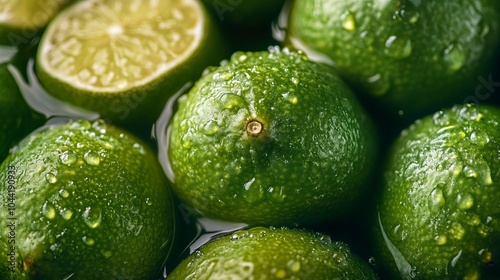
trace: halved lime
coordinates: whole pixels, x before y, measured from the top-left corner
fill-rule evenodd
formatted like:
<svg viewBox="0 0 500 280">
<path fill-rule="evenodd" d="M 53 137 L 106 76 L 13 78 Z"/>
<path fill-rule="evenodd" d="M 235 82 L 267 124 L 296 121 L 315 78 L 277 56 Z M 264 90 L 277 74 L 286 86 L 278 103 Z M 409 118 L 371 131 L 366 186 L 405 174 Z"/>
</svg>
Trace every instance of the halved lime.
<svg viewBox="0 0 500 280">
<path fill-rule="evenodd" d="M 105 0 L 91 0 L 77 3 L 60 14 L 51 22 L 41 40 L 38 52 L 36 69 L 41 83 L 54 96 L 84 108 L 99 112 L 101 116 L 118 122 L 135 120 L 141 123 L 155 120 L 169 97 L 188 82 L 197 79 L 206 66 L 218 62 L 221 41 L 209 17 L 201 4 L 197 0 L 131 1 Z"/>
<path fill-rule="evenodd" d="M 0 0 L 0 43 L 3 44 L 16 45 L 28 43 L 36 34 L 38 30 L 46 26 L 50 19 L 58 13 L 61 8 L 72 0 Z"/>
</svg>

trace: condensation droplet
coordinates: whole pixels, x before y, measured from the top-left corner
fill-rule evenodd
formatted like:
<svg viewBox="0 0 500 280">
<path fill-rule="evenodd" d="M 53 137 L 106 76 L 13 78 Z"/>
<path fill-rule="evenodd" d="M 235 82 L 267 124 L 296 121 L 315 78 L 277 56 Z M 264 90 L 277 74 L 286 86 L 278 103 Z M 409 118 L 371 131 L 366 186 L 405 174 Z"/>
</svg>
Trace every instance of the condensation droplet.
<svg viewBox="0 0 500 280">
<path fill-rule="evenodd" d="M 389 82 L 383 75 L 379 73 L 372 76 L 367 79 L 368 85 L 367 85 L 372 94 L 376 96 L 381 96 L 385 94 L 386 94 L 390 87 L 390 83 Z"/>
<path fill-rule="evenodd" d="M 470 138 L 471 143 L 475 144 L 479 146 L 484 146 L 489 143 L 490 140 L 488 135 L 487 133 L 480 131 L 481 132 L 477 132 L 476 131 L 471 133 Z"/>
<path fill-rule="evenodd" d="M 241 97 L 235 94 L 229 93 L 223 96 L 221 100 L 223 105 L 225 109 L 232 109 L 236 108 L 237 109 L 241 108 L 245 108 L 247 104 L 245 100 Z"/>
<path fill-rule="evenodd" d="M 385 48 L 384 53 L 388 56 L 394 58 L 400 59 L 405 58 L 411 55 L 412 51 L 412 43 L 410 39 L 407 39 L 395 36 L 391 36 L 386 40 L 385 44 Z"/>
<path fill-rule="evenodd" d="M 57 176 L 52 173 L 47 173 L 45 176 L 46 181 L 51 184 L 55 184 L 57 181 Z"/>
<path fill-rule="evenodd" d="M 60 197 L 64 198 L 68 198 L 70 194 L 67 190 L 63 189 L 62 188 L 59 192 Z"/>
<path fill-rule="evenodd" d="M 459 45 L 454 44 L 450 44 L 448 48 L 445 49 L 443 59 L 446 67 L 448 71 L 452 72 L 456 72 L 460 70 L 464 65 L 466 60 L 466 56 L 465 52 L 461 46 Z"/>
<path fill-rule="evenodd" d="M 86 163 L 93 166 L 97 166 L 100 164 L 100 160 L 101 160 L 99 156 L 96 152 L 92 151 L 89 151 L 84 154 L 84 159 Z"/>
<path fill-rule="evenodd" d="M 149 206 L 153 205 L 153 203 L 150 198 L 146 198 L 146 204 Z"/>
<path fill-rule="evenodd" d="M 300 80 L 296 77 L 292 77 L 291 80 L 293 84 L 298 85 L 300 82 Z"/>
<path fill-rule="evenodd" d="M 458 223 L 454 223 L 451 227 L 450 232 L 450 237 L 457 240 L 461 240 L 465 234 L 465 230 L 462 225 Z"/>
<path fill-rule="evenodd" d="M 73 212 L 71 210 L 67 209 L 62 209 L 60 212 L 61 217 L 65 220 L 67 221 L 71 219 L 73 215 Z"/>
<path fill-rule="evenodd" d="M 352 31 L 357 28 L 356 27 L 355 16 L 351 11 L 347 11 L 341 15 L 341 19 L 342 25 L 343 28 L 348 31 Z"/>
<path fill-rule="evenodd" d="M 243 52 L 239 51 L 237 52 L 236 52 L 231 56 L 231 60 L 232 62 L 238 64 L 236 63 L 241 63 L 247 60 L 248 56 Z"/>
<path fill-rule="evenodd" d="M 451 263 L 450 263 L 452 267 L 455 267 L 462 254 L 462 250 L 460 250 L 457 255 L 455 255 L 451 261 Z"/>
<path fill-rule="evenodd" d="M 435 113 L 432 118 L 433 122 L 436 126 L 445 126 L 449 125 L 449 118 L 448 114 L 442 111 L 438 111 L 440 112 Z"/>
<path fill-rule="evenodd" d="M 286 197 L 285 193 L 284 195 L 284 191 L 283 187 L 270 187 L 268 190 L 268 197 L 271 201 L 276 202 L 278 203 L 283 202 Z"/>
<path fill-rule="evenodd" d="M 492 261 L 493 260 L 493 256 L 492 252 L 487 249 L 482 249 L 478 251 L 478 254 L 480 258 L 482 263 L 485 264 L 490 264 Z"/>
<path fill-rule="evenodd" d="M 101 254 L 107 259 L 108 259 L 112 256 L 112 252 L 110 251 L 105 250 L 101 250 Z"/>
<path fill-rule="evenodd" d="M 404 10 L 402 11 L 401 12 L 401 16 L 403 20 L 412 24 L 416 24 L 418 22 L 420 18 L 420 14 L 416 11 L 408 10 Z"/>
<path fill-rule="evenodd" d="M 472 208 L 474 204 L 474 198 L 469 194 L 466 194 L 462 195 L 458 195 L 457 199 L 459 208 L 463 210 L 467 210 Z"/>
<path fill-rule="evenodd" d="M 102 134 L 105 134 L 107 129 L 107 127 L 106 123 L 102 120 L 96 120 L 92 125 L 93 128 Z"/>
<path fill-rule="evenodd" d="M 287 264 L 287 266 L 291 272 L 296 273 L 300 271 L 301 267 L 301 262 L 296 260 L 290 260 Z"/>
<path fill-rule="evenodd" d="M 80 120 L 78 121 L 72 122 L 69 127 L 69 129 L 74 130 L 87 130 L 91 129 L 92 125 L 89 120 Z"/>
<path fill-rule="evenodd" d="M 441 236 L 436 236 L 435 239 L 437 245 L 445 245 L 447 242 L 447 237 L 444 235 L 439 235 Z"/>
<path fill-rule="evenodd" d="M 482 118 L 482 114 L 479 113 L 475 105 L 471 104 L 467 104 L 461 108 L 458 113 L 459 117 L 463 120 L 468 121 L 477 121 L 481 119 Z"/>
<path fill-rule="evenodd" d="M 133 146 L 133 148 L 137 151 L 142 155 L 145 155 L 146 151 L 145 153 L 145 149 L 144 146 L 139 143 L 134 143 Z"/>
<path fill-rule="evenodd" d="M 209 121 L 204 125 L 203 129 L 203 133 L 208 136 L 210 136 L 215 135 L 218 131 L 219 133 L 220 128 L 218 124 L 214 121 Z"/>
<path fill-rule="evenodd" d="M 248 182 L 244 184 L 245 191 L 244 196 L 247 202 L 251 203 L 255 203 L 261 201 L 264 197 L 264 191 L 260 183 L 255 183 L 256 179 L 254 178 Z"/>
<path fill-rule="evenodd" d="M 52 205 L 47 202 L 43 204 L 42 209 L 42 214 L 48 219 L 52 220 L 56 217 L 56 213 L 55 209 Z"/>
<path fill-rule="evenodd" d="M 446 202 L 445 198 L 443 193 L 442 186 L 438 185 L 437 187 L 433 189 L 429 197 L 428 205 L 429 211 L 430 209 L 431 213 L 436 213 L 440 211 L 444 206 Z"/>
<path fill-rule="evenodd" d="M 82 239 L 85 244 L 89 246 L 93 246 L 95 244 L 95 240 L 91 238 L 89 238 L 85 236 L 83 236 Z"/>
<path fill-rule="evenodd" d="M 85 223 L 86 223 L 86 225 L 93 229 L 98 227 L 101 223 L 102 219 L 102 212 L 100 208 L 96 208 L 86 207 L 86 208 L 82 215 Z"/>
<path fill-rule="evenodd" d="M 59 155 L 60 162 L 66 165 L 69 165 L 74 163 L 75 161 L 76 163 L 77 158 L 74 152 L 72 151 L 65 151 Z"/>
</svg>

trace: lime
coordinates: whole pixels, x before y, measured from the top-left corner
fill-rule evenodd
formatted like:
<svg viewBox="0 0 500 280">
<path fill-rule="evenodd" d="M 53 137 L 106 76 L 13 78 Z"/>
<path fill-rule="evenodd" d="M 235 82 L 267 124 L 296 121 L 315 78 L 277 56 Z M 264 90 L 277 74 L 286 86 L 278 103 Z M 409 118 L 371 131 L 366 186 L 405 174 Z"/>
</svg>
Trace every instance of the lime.
<svg viewBox="0 0 500 280">
<path fill-rule="evenodd" d="M 360 258 L 349 249 L 348 245 L 342 242 L 333 242 L 329 236 L 304 230 L 282 228 L 278 229 L 274 228 L 255 227 L 247 230 L 241 230 L 229 235 L 210 242 L 181 262 L 167 278 L 168 280 L 183 279 L 316 279 L 378 279 L 367 263 Z"/>
<path fill-rule="evenodd" d="M 254 0 L 250 1 L 246 0 L 202 0 L 209 11 L 213 12 L 216 18 L 221 22 L 223 26 L 234 28 L 249 28 L 254 27 L 268 23 L 277 16 L 285 1 L 286 0 Z"/>
<path fill-rule="evenodd" d="M 60 13 L 48 26 L 42 37 L 38 51 L 36 69 L 41 83 L 49 93 L 60 99 L 89 110 L 100 113 L 102 117 L 119 123 L 136 124 L 149 124 L 156 120 L 168 98 L 190 81 L 197 80 L 206 66 L 218 62 L 221 58 L 221 40 L 203 6 L 196 0 L 134 1 L 106 0 L 90 0 L 77 3 Z"/>
<path fill-rule="evenodd" d="M 133 279 L 154 279 L 159 273 L 173 243 L 174 227 L 174 212 L 172 198 L 163 172 L 152 151 L 140 141 L 128 133 L 108 125 L 102 121 L 91 122 L 83 120 L 51 125 L 28 136 L 0 166 L 0 180 L 7 183 L 0 185 L 1 208 L 0 217 L 5 224 L 2 228 L 0 274 L 0 279 Z"/>
<path fill-rule="evenodd" d="M 174 114 L 170 129 L 168 152 L 172 171 L 168 170 L 174 183 L 173 189 L 183 201 L 207 217 L 229 221 L 266 225 L 299 224 L 312 223 L 341 215 L 346 208 L 354 203 L 364 191 L 363 185 L 374 162 L 376 138 L 371 123 L 349 89 L 325 66 L 309 61 L 303 53 L 272 47 L 270 51 L 235 53 L 229 61 L 223 61 L 220 67 L 211 69 L 199 80 L 188 94 L 180 98 L 178 111 Z"/>
<path fill-rule="evenodd" d="M 31 128 L 31 120 L 32 122 L 30 110 L 23 98 L 15 80 L 8 69 L 8 64 L 0 64 L 0 119 L 2 120 L 0 123 L 0 163 L 7 156 L 9 149 L 13 147 L 15 143 L 28 133 Z"/>
<path fill-rule="evenodd" d="M 46 25 L 70 0 L 0 0 L 0 44 L 6 44 L 16 46 L 29 43 L 30 40 L 34 38 L 39 30 L 46 26 Z"/>
<path fill-rule="evenodd" d="M 380 263 L 389 266 L 393 277 L 405 279 L 497 279 L 500 271 L 496 265 L 500 259 L 500 172 L 500 128 L 500 109 L 487 106 L 475 106 L 467 104 L 440 111 L 420 120 L 404 131 L 394 144 L 390 153 L 385 175 L 383 192 L 379 205 L 379 217 L 376 223 L 377 247 L 381 253 Z"/>
<path fill-rule="evenodd" d="M 486 94 L 485 88 L 477 89 L 483 80 L 487 80 L 492 70 L 494 54 L 500 46 L 500 11 L 492 8 L 498 4 L 491 0 L 427 1 L 414 0 L 398 1 L 348 0 L 344 1 L 330 0 L 296 0 L 293 5 L 289 20 L 288 41 L 298 48 L 302 48 L 308 53 L 314 53 L 318 59 L 335 66 L 341 76 L 363 93 L 369 103 L 380 113 L 386 113 L 395 118 L 402 114 L 413 120 L 415 116 L 421 117 L 440 108 L 462 102 L 466 97 Z"/>
</svg>

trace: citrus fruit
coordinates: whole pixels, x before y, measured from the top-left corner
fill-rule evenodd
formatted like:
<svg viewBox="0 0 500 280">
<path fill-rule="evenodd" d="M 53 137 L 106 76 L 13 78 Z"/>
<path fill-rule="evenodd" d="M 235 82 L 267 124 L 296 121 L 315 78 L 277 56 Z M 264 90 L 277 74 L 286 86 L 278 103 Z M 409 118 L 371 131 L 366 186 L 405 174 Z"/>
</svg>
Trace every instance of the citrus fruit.
<svg viewBox="0 0 500 280">
<path fill-rule="evenodd" d="M 440 108 L 463 102 L 464 98 L 474 94 L 482 78 L 487 80 L 493 65 L 493 56 L 500 46 L 500 11 L 494 8 L 496 1 L 487 0 L 431 1 L 410 0 L 406 1 L 340 0 L 298 0 L 293 3 L 289 19 L 288 41 L 298 48 L 304 49 L 312 57 L 314 53 L 318 59 L 335 66 L 341 76 L 357 89 L 380 114 L 386 112 L 393 117 L 414 119 L 436 111 Z"/>
<path fill-rule="evenodd" d="M 223 26 L 229 27 L 246 28 L 258 26 L 270 22 L 273 18 L 277 16 L 285 1 L 286 0 L 255 0 L 251 1 L 243 0 L 202 0 L 209 11 L 213 12 L 216 18 L 221 22 Z"/>
<path fill-rule="evenodd" d="M 333 242 L 329 236 L 304 230 L 281 228 L 272 228 L 256 227 L 246 230 L 241 230 L 208 243 L 192 254 L 177 266 L 172 273 L 168 275 L 167 280 L 184 279 L 318 279 L 378 279 L 366 262 L 353 253 L 344 242 Z"/>
<path fill-rule="evenodd" d="M 376 222 L 377 246 L 382 255 L 379 263 L 388 265 L 393 276 L 397 279 L 497 279 L 500 271 L 497 265 L 500 258 L 500 168 L 499 152 L 500 148 L 500 109 L 492 107 L 467 104 L 440 111 L 418 121 L 402 133 L 393 146 L 390 153 L 384 179 L 383 190 L 378 206 L 379 216 Z"/>
<path fill-rule="evenodd" d="M 162 266 L 173 243 L 174 227 L 174 211 L 172 199 L 164 174 L 152 151 L 140 141 L 130 134 L 100 121 L 93 122 L 78 120 L 49 126 L 32 134 L 22 141 L 14 152 L 10 154 L 0 167 L 0 179 L 3 183 L 0 187 L 1 206 L 0 217 L 5 224 L 2 228 L 0 274 L 0 279 L 154 279 L 163 270 Z"/>
<path fill-rule="evenodd" d="M 41 83 L 49 93 L 60 99 L 101 114 L 101 117 L 122 124 L 126 123 L 131 126 L 139 124 L 149 124 L 156 120 L 168 98 L 189 82 L 196 80 L 206 66 L 219 61 L 223 48 L 223 43 L 204 8 L 197 0 L 134 1 L 104 0 L 92 0 L 79 2 L 60 13 L 48 26 L 42 37 L 38 48 L 36 70 Z"/>
<path fill-rule="evenodd" d="M 15 143 L 28 133 L 30 128 L 31 116 L 29 108 L 22 96 L 18 86 L 8 69 L 8 64 L 0 64 L 0 119 L 3 121 L 0 121 L 0 163 L 7 156 L 9 149 L 13 147 Z"/>
<path fill-rule="evenodd" d="M 0 0 L 0 44 L 17 46 L 29 43 L 29 41 L 35 37 L 40 29 L 44 28 L 49 21 L 67 4 L 72 0 L 50 0 L 46 1 L 36 0 Z"/>
<path fill-rule="evenodd" d="M 227 61 L 205 73 L 188 94 L 180 98 L 179 105 L 168 130 L 170 140 L 168 150 L 171 170 L 166 169 L 173 182 L 173 189 L 183 201 L 207 217 L 229 221 L 265 225 L 314 223 L 334 216 L 338 216 L 364 192 L 364 183 L 371 169 L 375 155 L 376 138 L 370 121 L 347 86 L 325 66 L 309 61 L 303 53 L 271 47 L 269 51 L 255 52 L 237 52 Z"/>
</svg>

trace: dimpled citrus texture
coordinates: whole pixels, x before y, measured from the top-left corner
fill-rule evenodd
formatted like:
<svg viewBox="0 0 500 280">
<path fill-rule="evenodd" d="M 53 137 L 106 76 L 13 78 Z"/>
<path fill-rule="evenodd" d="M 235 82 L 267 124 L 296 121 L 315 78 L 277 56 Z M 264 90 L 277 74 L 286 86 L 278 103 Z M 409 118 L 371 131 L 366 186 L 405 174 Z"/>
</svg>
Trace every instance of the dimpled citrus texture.
<svg viewBox="0 0 500 280">
<path fill-rule="evenodd" d="M 303 54 L 271 47 L 271 51 L 251 53 L 235 53 L 229 61 L 224 61 L 220 67 L 207 71 L 190 92 L 181 98 L 171 125 L 169 156 L 173 173 L 174 189 L 183 201 L 208 217 L 254 224 L 298 224 L 311 223 L 340 215 L 364 190 L 362 185 L 370 170 L 374 159 L 375 136 L 370 122 L 348 88 L 327 68 L 308 60 Z"/>
<path fill-rule="evenodd" d="M 435 111 L 443 106 L 450 106 L 455 102 L 462 102 L 467 96 L 474 96 L 480 75 L 486 80 L 491 73 L 493 53 L 498 53 L 500 33 L 500 18 L 498 9 L 493 9 L 494 0 L 422 1 L 418 0 L 396 1 L 351 0 L 296 0 L 293 5 L 290 17 L 288 40 L 296 47 L 323 54 L 336 68 L 343 77 L 362 91 L 375 106 L 381 106 L 380 111 L 390 111 L 393 116 L 403 113 L 420 117 Z M 489 92 L 484 88 L 478 94 L 481 99 Z"/>
<path fill-rule="evenodd" d="M 2 237 L 13 231 L 16 235 L 12 238 L 2 238 L 0 245 L 1 256 L 7 256 L 13 251 L 15 256 L 13 265 L 4 257 L 0 263 L 0 276 L 31 277 L 37 279 L 65 279 L 70 276 L 76 279 L 154 279 L 162 270 L 162 266 L 173 242 L 174 222 L 173 202 L 162 171 L 151 150 L 140 141 L 127 133 L 102 122 L 75 121 L 68 123 L 53 125 L 26 138 L 14 153 L 9 156 L 0 167 L 0 180 L 9 184 L 2 184 L 0 190 L 1 204 L 0 218 L 6 222 L 15 222 L 15 229 L 2 227 Z M 15 198 L 13 208 L 10 203 Z"/>
<path fill-rule="evenodd" d="M 322 234 L 301 230 L 295 230 L 283 228 L 278 229 L 272 228 L 257 227 L 246 230 L 242 230 L 208 243 L 179 264 L 167 278 L 168 280 L 183 279 L 316 279 L 378 279 L 365 261 L 353 253 L 345 243 L 332 241 L 330 237 Z"/>
<path fill-rule="evenodd" d="M 461 105 L 441 111 L 418 121 L 403 132 L 392 148 L 385 176 L 383 193 L 379 205 L 379 218 L 376 224 L 379 252 L 384 254 L 378 263 L 391 266 L 392 275 L 398 275 L 405 280 L 410 278 L 423 279 L 489 279 L 499 275 L 498 261 L 500 256 L 500 176 L 500 129 L 500 109 L 486 106 Z"/>
</svg>

